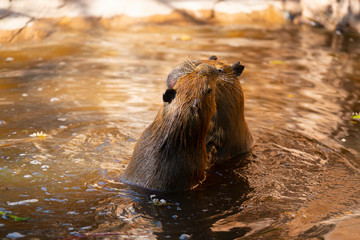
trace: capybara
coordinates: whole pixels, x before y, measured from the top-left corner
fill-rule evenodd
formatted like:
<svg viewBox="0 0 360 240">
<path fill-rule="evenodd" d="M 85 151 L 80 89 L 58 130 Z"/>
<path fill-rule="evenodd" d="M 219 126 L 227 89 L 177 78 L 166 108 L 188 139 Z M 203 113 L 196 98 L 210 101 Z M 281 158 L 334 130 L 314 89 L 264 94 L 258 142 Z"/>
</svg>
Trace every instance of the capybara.
<svg viewBox="0 0 360 240">
<path fill-rule="evenodd" d="M 196 65 L 184 75 L 177 77 L 177 82 L 163 94 L 163 103 L 155 119 L 144 131 L 136 145 L 132 156 L 122 178 L 126 182 L 149 189 L 165 192 L 172 192 L 192 189 L 204 180 L 205 176 L 205 169 L 208 162 L 206 144 L 206 138 L 212 117 L 216 110 L 216 104 L 215 100 L 216 86 L 219 74 L 218 69 L 206 63 Z"/>
</svg>

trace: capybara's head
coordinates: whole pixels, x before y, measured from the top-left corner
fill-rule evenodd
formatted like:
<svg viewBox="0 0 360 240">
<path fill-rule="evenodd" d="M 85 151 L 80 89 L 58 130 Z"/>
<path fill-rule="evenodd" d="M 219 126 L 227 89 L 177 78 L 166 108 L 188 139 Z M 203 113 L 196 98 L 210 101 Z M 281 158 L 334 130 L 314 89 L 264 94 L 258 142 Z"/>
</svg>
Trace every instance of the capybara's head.
<svg viewBox="0 0 360 240">
<path fill-rule="evenodd" d="M 213 116 L 207 137 L 207 144 L 208 152 L 216 153 L 217 160 L 225 160 L 246 152 L 252 147 L 252 138 L 244 116 L 244 95 L 242 87 L 238 77 L 241 75 L 245 67 L 239 62 L 235 62 L 230 65 L 218 60 L 216 56 L 212 56 L 206 60 L 190 60 L 177 66 L 173 70 L 168 76 L 167 81 L 167 85 L 169 89 L 175 88 L 177 82 L 184 76 L 192 72 L 198 65 L 207 64 L 217 69 L 219 73 L 215 92 L 216 112 Z"/>
<path fill-rule="evenodd" d="M 217 61 L 217 57 L 216 56 L 212 56 L 207 60 L 202 61 L 197 59 L 191 60 L 189 60 L 175 67 L 168 76 L 167 79 L 167 87 L 171 89 L 172 88 L 174 87 L 178 80 L 178 79 L 187 74 L 191 72 L 199 65 L 203 63 L 206 63 L 213 66 L 217 68 L 220 74 L 220 79 L 225 80 L 229 76 L 233 76 L 237 80 L 236 76 L 237 77 L 241 76 L 242 73 L 245 67 L 239 62 L 234 62 L 233 64 L 229 65 L 223 63 L 219 61 Z M 221 77 L 222 75 L 226 75 L 226 77 Z"/>
<path fill-rule="evenodd" d="M 196 66 L 192 66 L 192 71 L 183 75 L 178 77 L 175 84 L 172 88 L 168 88 L 163 95 L 164 106 L 162 114 L 163 120 L 167 119 L 170 121 L 186 121 L 194 126 L 206 124 L 202 127 L 206 132 L 211 118 L 216 110 L 215 95 L 216 84 L 219 74 L 219 70 L 208 64 L 202 63 Z M 178 125 L 186 126 L 185 122 Z M 192 128 L 192 130 L 188 129 L 190 131 L 194 131 Z M 183 129 L 179 131 L 185 130 Z"/>
</svg>

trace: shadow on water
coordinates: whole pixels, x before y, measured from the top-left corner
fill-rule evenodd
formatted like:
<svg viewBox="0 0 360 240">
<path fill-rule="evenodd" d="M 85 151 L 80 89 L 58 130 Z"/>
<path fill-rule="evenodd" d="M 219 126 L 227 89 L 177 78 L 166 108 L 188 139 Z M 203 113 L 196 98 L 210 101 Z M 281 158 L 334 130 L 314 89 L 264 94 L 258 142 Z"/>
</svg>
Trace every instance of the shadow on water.
<svg viewBox="0 0 360 240">
<path fill-rule="evenodd" d="M 103 211 L 112 205 L 111 213 L 116 216 L 102 225 L 94 231 L 111 232 L 117 229 L 121 229 L 125 224 L 137 226 L 136 221 L 142 224 L 146 221 L 149 226 L 148 229 L 153 229 L 152 237 L 159 239 L 178 239 L 183 233 L 192 236 L 192 239 L 231 239 L 243 236 L 252 229 L 249 227 L 237 227 L 222 231 L 220 227 L 215 232 L 211 228 L 216 222 L 226 217 L 242 211 L 243 207 L 242 204 L 246 199 L 248 194 L 251 190 L 247 181 L 242 172 L 248 161 L 247 157 L 241 156 L 228 162 L 231 167 L 223 165 L 213 168 L 208 171 L 206 180 L 199 186 L 191 191 L 177 193 L 167 194 L 151 191 L 134 186 L 128 186 L 126 191 L 122 190 L 121 197 L 108 199 L 105 206 L 96 210 Z M 159 199 L 165 199 L 167 202 L 167 206 L 158 206 L 154 205 L 150 198 L 153 194 Z M 132 199 L 128 201 L 124 201 L 124 197 Z M 145 232 L 147 228 L 142 229 Z M 120 236 L 125 233 L 121 232 Z M 138 233 L 135 235 L 139 237 Z"/>
</svg>

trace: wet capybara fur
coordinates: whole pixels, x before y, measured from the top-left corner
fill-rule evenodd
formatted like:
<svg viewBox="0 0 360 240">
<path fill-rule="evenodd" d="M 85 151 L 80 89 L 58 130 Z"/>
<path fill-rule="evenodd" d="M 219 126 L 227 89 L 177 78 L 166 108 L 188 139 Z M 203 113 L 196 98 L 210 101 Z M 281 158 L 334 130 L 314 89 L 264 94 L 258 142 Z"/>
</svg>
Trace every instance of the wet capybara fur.
<svg viewBox="0 0 360 240">
<path fill-rule="evenodd" d="M 149 189 L 165 192 L 174 192 L 192 189 L 204 180 L 205 176 L 205 169 L 208 162 L 206 144 L 206 138 L 212 117 L 216 110 L 215 94 L 217 81 L 219 74 L 218 69 L 205 63 L 194 66 L 185 74 L 178 77 L 176 83 L 164 93 L 163 98 L 164 102 L 153 122 L 146 128 L 136 145 L 132 156 L 122 178 L 126 182 Z"/>
<path fill-rule="evenodd" d="M 215 95 L 217 109 L 212 119 L 210 127 L 207 136 L 207 151 L 213 155 L 214 155 L 213 161 L 218 162 L 229 159 L 247 152 L 251 149 L 253 142 L 252 136 L 245 119 L 244 110 L 244 96 L 241 84 L 238 78 L 242 73 L 245 67 L 238 62 L 229 65 L 217 60 L 217 56 L 212 56 L 207 60 L 199 60 L 197 59 L 188 61 L 175 67 L 169 75 L 167 79 L 167 87 L 172 88 L 180 77 L 191 71 L 197 65 L 205 63 L 215 67 L 219 70 L 220 73 Z"/>
</svg>

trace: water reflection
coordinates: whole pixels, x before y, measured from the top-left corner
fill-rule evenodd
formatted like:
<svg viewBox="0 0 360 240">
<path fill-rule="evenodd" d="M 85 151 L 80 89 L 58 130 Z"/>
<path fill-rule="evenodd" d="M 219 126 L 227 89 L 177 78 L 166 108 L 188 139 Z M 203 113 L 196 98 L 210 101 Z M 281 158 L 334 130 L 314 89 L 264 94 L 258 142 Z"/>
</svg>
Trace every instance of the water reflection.
<svg viewBox="0 0 360 240">
<path fill-rule="evenodd" d="M 49 238 L 79 236 L 113 236 L 135 238 L 178 238 L 183 234 L 191 235 L 195 239 L 230 239 L 238 237 L 256 238 L 260 236 L 269 239 L 280 237 L 312 236 L 319 228 L 316 224 L 357 210 L 356 201 L 359 192 L 359 125 L 349 120 L 352 112 L 360 111 L 359 42 L 355 36 L 338 36 L 304 27 L 287 26 L 282 29 L 231 27 L 188 27 L 181 30 L 191 38 L 185 42 L 173 36 L 179 33 L 178 27 L 142 27 L 119 33 L 58 34 L 38 44 L 3 46 L 0 55 L 1 76 L 0 81 L 0 192 L 1 196 L 0 211 L 8 211 L 15 215 L 32 217 L 28 222 L 17 223 L 3 219 L 0 228 L 1 237 L 16 232 L 30 237 Z M 143 129 L 152 121 L 160 105 L 166 77 L 173 66 L 193 57 L 207 58 L 216 54 L 222 61 L 230 63 L 240 60 L 246 67 L 242 80 L 246 98 L 246 115 L 256 142 L 252 154 L 241 159 L 209 170 L 207 180 L 194 191 L 168 195 L 155 194 L 172 204 L 162 209 L 151 204 L 149 196 L 155 193 L 128 186 L 118 181 L 121 174 Z M 49 136 L 42 138 L 28 136 L 41 130 Z"/>
</svg>

